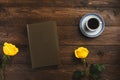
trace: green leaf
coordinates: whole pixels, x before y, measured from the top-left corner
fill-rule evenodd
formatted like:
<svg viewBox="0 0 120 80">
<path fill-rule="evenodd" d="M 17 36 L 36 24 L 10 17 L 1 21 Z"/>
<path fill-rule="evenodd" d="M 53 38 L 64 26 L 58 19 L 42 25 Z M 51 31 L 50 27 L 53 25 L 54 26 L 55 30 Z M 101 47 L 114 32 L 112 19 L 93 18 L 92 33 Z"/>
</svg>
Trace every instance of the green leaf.
<svg viewBox="0 0 120 80">
<path fill-rule="evenodd" d="M 104 71 L 105 68 L 104 65 L 100 64 L 91 64 L 90 69 L 90 73 L 93 74 L 99 74 Z"/>
<path fill-rule="evenodd" d="M 80 74 L 81 77 L 84 77 L 85 75 L 85 71 L 81 71 Z"/>
<path fill-rule="evenodd" d="M 95 74 L 91 74 L 91 77 L 94 79 L 98 78 L 97 77 L 97 75 Z"/>
<path fill-rule="evenodd" d="M 74 71 L 73 76 L 73 80 L 79 80 L 83 77 L 85 76 L 85 71 Z"/>
<path fill-rule="evenodd" d="M 95 74 L 91 74 L 90 76 L 91 80 L 105 80 L 99 75 Z"/>
</svg>

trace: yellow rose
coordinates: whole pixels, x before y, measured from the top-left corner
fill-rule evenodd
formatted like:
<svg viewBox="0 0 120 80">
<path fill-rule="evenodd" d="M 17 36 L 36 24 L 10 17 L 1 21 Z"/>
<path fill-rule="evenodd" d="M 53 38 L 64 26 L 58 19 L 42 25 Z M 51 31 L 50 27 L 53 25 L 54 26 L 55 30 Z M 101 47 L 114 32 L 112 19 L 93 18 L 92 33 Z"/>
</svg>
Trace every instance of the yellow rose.
<svg viewBox="0 0 120 80">
<path fill-rule="evenodd" d="M 75 57 L 77 58 L 81 58 L 82 59 L 86 58 L 89 52 L 87 48 L 81 47 L 79 47 L 79 48 L 75 50 Z"/>
<path fill-rule="evenodd" d="M 12 56 L 16 55 L 18 52 L 19 51 L 17 47 L 14 45 L 10 43 L 5 42 L 3 47 L 3 51 L 5 55 Z"/>
</svg>

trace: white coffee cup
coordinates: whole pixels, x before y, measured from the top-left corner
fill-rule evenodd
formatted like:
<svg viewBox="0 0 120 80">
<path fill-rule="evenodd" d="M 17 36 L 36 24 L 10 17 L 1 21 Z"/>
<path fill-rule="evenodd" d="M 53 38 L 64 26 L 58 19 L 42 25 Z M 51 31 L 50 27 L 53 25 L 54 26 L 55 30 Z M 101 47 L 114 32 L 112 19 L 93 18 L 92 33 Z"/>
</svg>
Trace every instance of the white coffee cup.
<svg viewBox="0 0 120 80">
<path fill-rule="evenodd" d="M 87 20 L 85 24 L 87 30 L 92 32 L 97 30 L 98 29 L 99 29 L 101 23 L 102 23 L 99 19 L 95 18 L 90 18 L 89 20 L 88 18 L 88 22 Z"/>
</svg>

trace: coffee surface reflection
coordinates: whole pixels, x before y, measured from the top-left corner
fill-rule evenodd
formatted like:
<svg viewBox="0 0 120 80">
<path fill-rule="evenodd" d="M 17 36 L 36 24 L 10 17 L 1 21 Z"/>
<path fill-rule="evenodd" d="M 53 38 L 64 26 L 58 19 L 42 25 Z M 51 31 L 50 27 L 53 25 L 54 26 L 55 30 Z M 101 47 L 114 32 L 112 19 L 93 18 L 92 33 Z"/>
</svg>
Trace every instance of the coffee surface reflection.
<svg viewBox="0 0 120 80">
<path fill-rule="evenodd" d="M 87 26 L 91 29 L 97 29 L 99 26 L 99 22 L 96 18 L 92 18 L 88 20 Z"/>
</svg>

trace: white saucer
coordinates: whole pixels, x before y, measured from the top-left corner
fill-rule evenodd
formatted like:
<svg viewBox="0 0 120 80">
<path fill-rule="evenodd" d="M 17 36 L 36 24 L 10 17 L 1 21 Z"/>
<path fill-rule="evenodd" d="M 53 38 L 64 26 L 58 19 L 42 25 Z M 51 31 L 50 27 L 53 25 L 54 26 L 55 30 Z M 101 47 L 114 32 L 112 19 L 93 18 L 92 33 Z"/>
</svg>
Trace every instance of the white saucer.
<svg viewBox="0 0 120 80">
<path fill-rule="evenodd" d="M 93 38 L 98 36 L 104 31 L 105 25 L 103 18 L 98 14 L 96 13 L 91 13 L 84 15 L 81 19 L 79 24 L 80 30 L 84 36 L 85 35 L 86 37 L 90 37 Z M 92 18 L 95 18 L 99 20 L 101 23 L 99 26 L 99 27 L 96 31 L 92 31 L 92 32 L 85 29 L 85 25 L 88 20 Z"/>
</svg>

